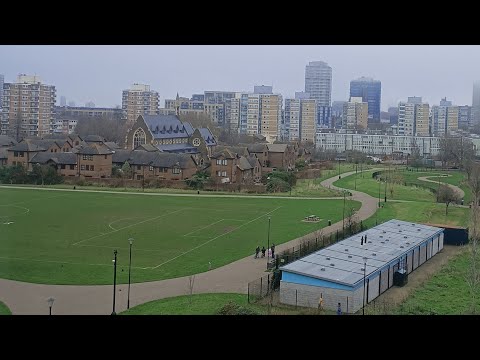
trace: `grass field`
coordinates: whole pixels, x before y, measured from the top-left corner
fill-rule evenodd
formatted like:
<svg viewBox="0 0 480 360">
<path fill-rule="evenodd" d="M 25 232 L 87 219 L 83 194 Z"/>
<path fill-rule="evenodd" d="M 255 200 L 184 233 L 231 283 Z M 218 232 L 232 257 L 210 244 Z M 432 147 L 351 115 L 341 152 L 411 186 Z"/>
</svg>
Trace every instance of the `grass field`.
<svg viewBox="0 0 480 360">
<path fill-rule="evenodd" d="M 364 172 L 364 177 L 352 175 L 341 179 L 334 182 L 334 185 L 343 188 L 355 190 L 355 176 L 356 178 L 356 190 L 366 193 L 374 197 L 379 197 L 379 188 L 380 190 L 380 198 L 384 200 L 385 192 L 385 184 L 383 181 L 379 187 L 379 182 L 372 177 L 373 171 Z M 393 199 L 399 200 L 422 201 L 426 201 L 431 202 L 435 201 L 435 195 L 429 190 L 422 187 L 415 187 L 396 184 L 394 187 Z M 387 189 L 387 199 L 391 199 L 390 188 L 389 186 Z"/>
<path fill-rule="evenodd" d="M 11 311 L 10 310 L 4 303 L 0 301 L 0 315 L 11 315 Z"/>
<path fill-rule="evenodd" d="M 341 221 L 343 207 L 340 200 L 305 200 L 274 198 L 264 198 L 184 196 L 152 196 L 116 193 L 93 193 L 77 191 L 58 191 L 0 188 L 0 277 L 30 282 L 56 284 L 111 284 L 113 275 L 113 250 L 118 249 L 117 282 L 128 283 L 128 259 L 129 251 L 128 238 L 134 237 L 132 264 L 132 283 L 172 278 L 208 271 L 210 262 L 213 269 L 254 253 L 255 246 L 267 245 L 268 216 L 271 216 L 270 243 L 279 244 L 327 226 L 328 220 Z M 317 215 L 323 220 L 315 224 L 302 222 L 304 217 L 313 214 Z M 346 205 L 358 209 L 361 203 L 352 202 Z"/>
<path fill-rule="evenodd" d="M 404 313 L 425 314 L 433 313 L 445 315 L 470 314 L 471 296 L 466 280 L 469 266 L 469 257 L 468 248 L 449 262 L 440 272 L 436 274 L 421 287 L 413 292 L 404 303 L 397 308 L 397 313 L 406 314 Z M 478 314 L 480 310 L 480 293 L 476 295 L 476 313 Z"/>
<path fill-rule="evenodd" d="M 461 207 L 449 206 L 448 215 L 446 218 L 445 213 L 445 205 L 441 204 L 424 202 L 390 202 L 384 203 L 382 198 L 381 203 L 384 207 L 377 210 L 377 213 L 362 223 L 369 227 L 374 226 L 378 216 L 378 223 L 381 223 L 391 219 L 395 219 L 414 222 L 423 223 L 440 224 L 460 226 L 466 227 L 468 225 L 470 209 Z"/>
</svg>

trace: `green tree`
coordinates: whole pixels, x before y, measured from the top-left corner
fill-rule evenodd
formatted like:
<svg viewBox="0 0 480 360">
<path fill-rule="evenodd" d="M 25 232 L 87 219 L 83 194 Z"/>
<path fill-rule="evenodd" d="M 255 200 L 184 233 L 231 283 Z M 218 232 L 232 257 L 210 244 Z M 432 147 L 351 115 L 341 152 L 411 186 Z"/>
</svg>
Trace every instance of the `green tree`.
<svg viewBox="0 0 480 360">
<path fill-rule="evenodd" d="M 131 179 L 133 173 L 130 164 L 126 160 L 125 163 L 123 164 L 121 169 L 122 173 L 122 177 L 125 179 Z"/>
<path fill-rule="evenodd" d="M 454 202 L 458 202 L 460 198 L 458 194 L 454 189 L 447 185 L 441 185 L 438 190 L 438 201 L 446 204 L 446 212 L 445 214 L 447 217 L 448 213 L 448 208 L 450 204 Z"/>
<path fill-rule="evenodd" d="M 194 189 L 200 190 L 204 188 L 205 183 L 209 180 L 209 175 L 207 172 L 203 171 L 199 171 L 193 175 L 191 179 L 188 179 L 185 181 L 188 186 Z"/>
</svg>

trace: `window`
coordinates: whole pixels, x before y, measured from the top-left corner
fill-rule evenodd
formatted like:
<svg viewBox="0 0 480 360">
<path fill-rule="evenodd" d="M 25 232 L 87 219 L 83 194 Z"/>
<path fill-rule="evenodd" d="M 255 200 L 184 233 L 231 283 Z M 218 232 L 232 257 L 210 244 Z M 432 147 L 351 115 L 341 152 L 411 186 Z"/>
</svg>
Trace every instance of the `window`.
<svg viewBox="0 0 480 360">
<path fill-rule="evenodd" d="M 87 160 L 87 158 L 88 158 L 86 154 L 83 155 L 83 160 Z"/>
<path fill-rule="evenodd" d="M 85 170 L 85 165 L 81 165 L 81 169 L 80 167 L 81 170 Z"/>
<path fill-rule="evenodd" d="M 152 165 L 151 167 L 150 165 L 149 170 L 152 171 L 154 170 Z"/>
<path fill-rule="evenodd" d="M 172 171 L 173 174 L 180 174 L 181 170 L 178 168 L 173 168 Z"/>
<path fill-rule="evenodd" d="M 24 157 L 24 152 L 19 152 L 19 157 Z"/>
<path fill-rule="evenodd" d="M 94 165 L 90 165 L 90 171 L 94 171 Z"/>
<path fill-rule="evenodd" d="M 222 174 L 222 176 L 226 177 L 227 176 L 227 172 L 225 171 L 223 171 Z"/>
<path fill-rule="evenodd" d="M 14 157 L 18 157 L 19 155 L 19 153 L 18 152 L 14 152 Z M 14 165 L 15 165 L 15 164 L 14 163 Z"/>
<path fill-rule="evenodd" d="M 104 158 L 107 159 L 107 155 L 105 155 Z"/>
<path fill-rule="evenodd" d="M 74 165 L 70 165 L 69 168 L 70 170 L 74 170 Z"/>
<path fill-rule="evenodd" d="M 139 165 L 137 165 L 137 170 L 141 170 L 141 166 Z"/>
<path fill-rule="evenodd" d="M 163 172 L 166 173 L 168 170 L 168 168 L 163 168 Z"/>
<path fill-rule="evenodd" d="M 146 144 L 146 137 L 145 133 L 143 129 L 140 128 L 136 130 L 133 137 L 133 147 L 134 149 L 139 146 L 145 144 Z"/>
<path fill-rule="evenodd" d="M 61 169 L 65 169 L 65 164 L 61 164 Z"/>
</svg>

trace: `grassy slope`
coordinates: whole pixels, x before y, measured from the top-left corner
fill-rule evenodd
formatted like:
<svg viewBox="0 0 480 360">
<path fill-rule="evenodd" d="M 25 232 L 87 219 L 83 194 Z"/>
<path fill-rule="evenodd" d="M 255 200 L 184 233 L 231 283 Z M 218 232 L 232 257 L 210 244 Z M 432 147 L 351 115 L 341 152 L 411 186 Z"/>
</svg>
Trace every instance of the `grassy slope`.
<svg viewBox="0 0 480 360">
<path fill-rule="evenodd" d="M 0 315 L 11 315 L 11 311 L 10 310 L 4 303 L 0 301 Z"/>
<path fill-rule="evenodd" d="M 111 284 L 113 275 L 113 249 L 118 249 L 118 283 L 128 283 L 128 238 L 135 238 L 132 260 L 132 282 L 140 282 L 171 278 L 207 271 L 211 262 L 214 269 L 251 254 L 257 245 L 266 245 L 268 225 L 267 213 L 272 211 L 270 242 L 279 244 L 326 226 L 329 219 L 333 222 L 341 220 L 343 206 L 338 200 L 308 200 L 228 198 L 184 197 L 171 197 L 31 190 L 0 189 L 0 277 L 31 282 L 57 284 Z M 316 224 L 301 222 L 304 216 L 315 214 L 324 220 Z M 361 203 L 353 202 L 347 205 L 358 209 Z M 155 269 L 141 269 L 160 265 Z M 4 225 L 5 221 L 14 224 Z"/>
</svg>

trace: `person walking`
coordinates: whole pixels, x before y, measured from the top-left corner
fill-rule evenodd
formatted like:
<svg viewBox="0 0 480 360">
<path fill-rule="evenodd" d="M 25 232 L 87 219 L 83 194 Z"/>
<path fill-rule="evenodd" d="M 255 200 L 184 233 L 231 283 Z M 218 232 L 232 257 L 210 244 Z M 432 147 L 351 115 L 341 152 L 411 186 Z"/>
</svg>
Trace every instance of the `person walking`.
<svg viewBox="0 0 480 360">
<path fill-rule="evenodd" d="M 275 257 L 274 253 L 275 255 L 275 244 L 273 243 L 271 247 L 271 257 L 273 258 Z"/>
<path fill-rule="evenodd" d="M 265 256 L 265 254 L 266 250 L 264 246 L 263 245 L 261 250 L 262 254 L 262 258 L 266 257 Z"/>
<path fill-rule="evenodd" d="M 338 315 L 342 315 L 341 304 L 342 303 L 338 303 L 337 314 Z"/>
<path fill-rule="evenodd" d="M 255 250 L 255 257 L 253 258 L 258 258 L 259 252 L 260 252 L 260 248 L 258 245 Z"/>
</svg>

